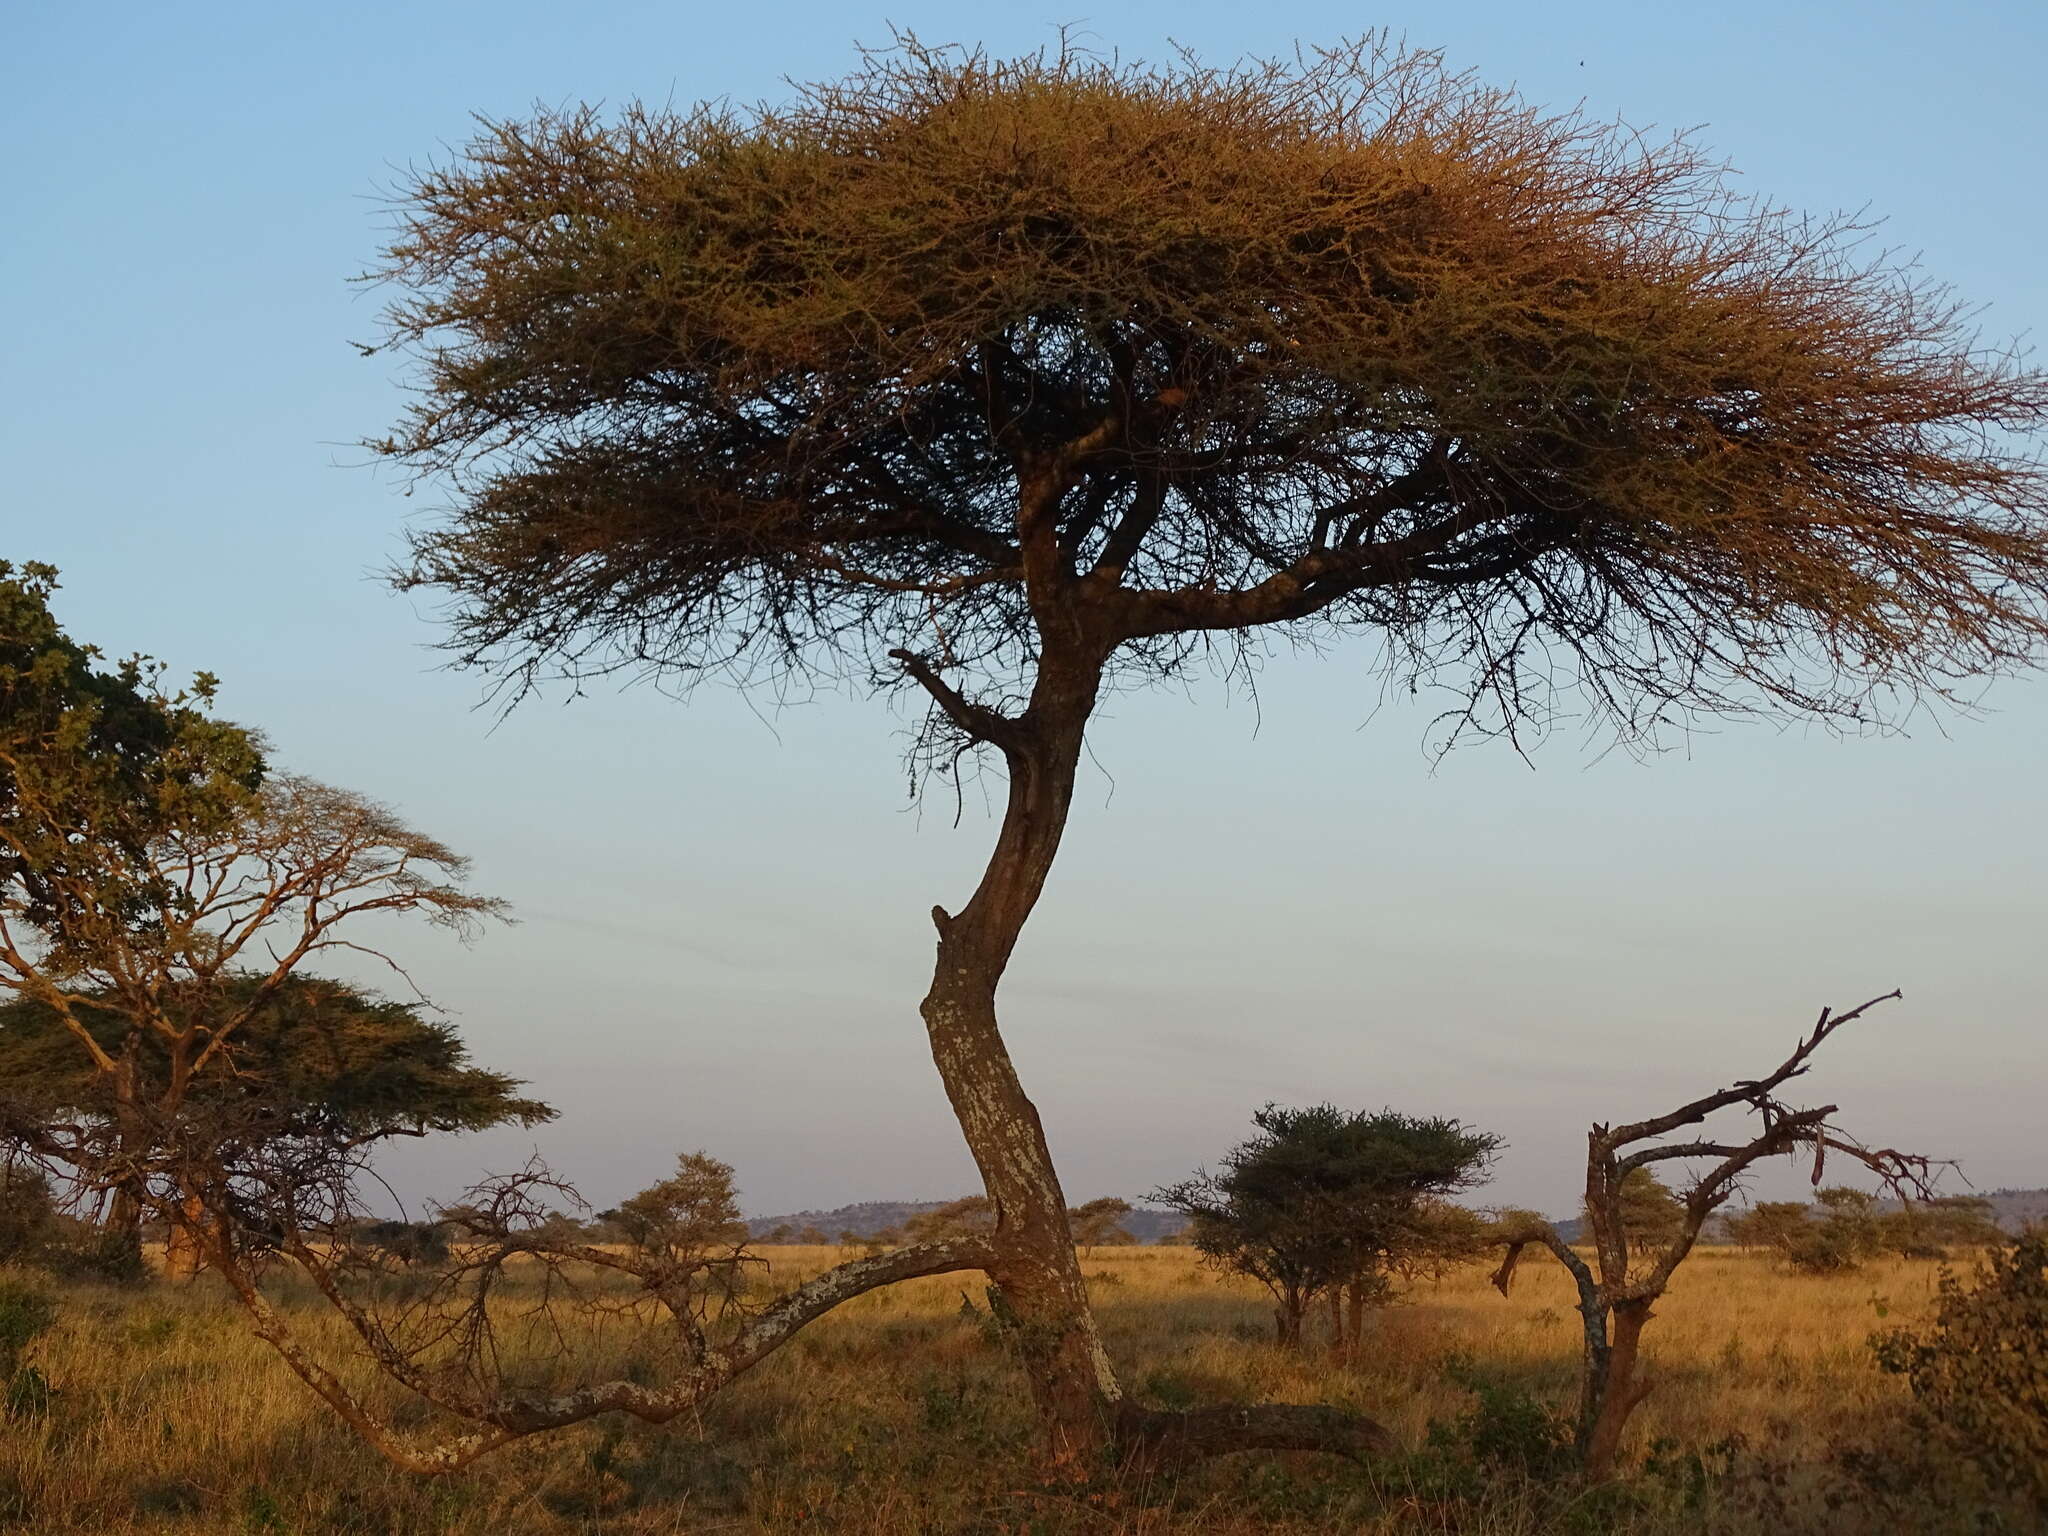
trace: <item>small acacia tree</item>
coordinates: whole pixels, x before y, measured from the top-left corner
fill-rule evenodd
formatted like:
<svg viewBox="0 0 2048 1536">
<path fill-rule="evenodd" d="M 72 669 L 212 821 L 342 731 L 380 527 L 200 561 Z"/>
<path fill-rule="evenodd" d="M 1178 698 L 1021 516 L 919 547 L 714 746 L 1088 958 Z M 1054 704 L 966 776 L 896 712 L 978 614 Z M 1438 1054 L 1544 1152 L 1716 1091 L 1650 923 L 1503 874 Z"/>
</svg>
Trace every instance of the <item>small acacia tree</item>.
<svg viewBox="0 0 2048 1536">
<path fill-rule="evenodd" d="M 446 492 L 447 515 L 420 528 L 402 583 L 448 596 L 454 653 L 524 688 L 556 673 L 645 672 L 773 685 L 798 677 L 921 690 L 930 711 L 917 759 L 929 767 L 991 761 L 1007 782 L 993 853 L 965 904 L 932 909 L 939 945 L 922 1011 L 934 1060 L 999 1218 L 987 1265 L 1024 1327 L 1023 1363 L 1055 1456 L 1078 1456 L 1163 1423 L 1128 1406 L 1092 1319 L 1051 1154 L 997 1024 L 996 991 L 1061 845 L 1090 718 L 1103 695 L 1284 645 L 1362 635 L 1401 679 L 1451 688 L 1459 726 L 1526 737 L 1580 700 L 1632 735 L 1704 710 L 1863 721 L 2034 657 L 2048 626 L 2048 493 L 2032 436 L 2048 418 L 2048 381 L 1974 340 L 1959 306 L 1909 272 L 1858 257 L 1854 225 L 1804 219 L 1745 200 L 1696 148 L 1529 106 L 1376 39 L 1271 64 L 1135 66 L 1065 49 L 1012 61 L 907 44 L 775 108 L 572 110 L 501 124 L 400 188 L 385 278 L 398 287 L 386 342 L 420 358 L 416 407 L 379 449 Z M 1260 1444 L 1301 1427 L 1282 1410 L 1252 1410 L 1229 1444 Z"/>
<path fill-rule="evenodd" d="M 124 1161 L 176 1184 L 170 1166 L 202 1141 L 230 1184 L 280 1143 L 323 1144 L 342 1156 L 394 1138 L 540 1123 L 554 1117 L 547 1105 L 518 1095 L 519 1081 L 469 1064 L 466 1046 L 453 1028 L 410 1005 L 378 998 L 340 982 L 297 974 L 274 979 L 244 971 L 164 999 L 163 1012 L 174 1028 L 146 1030 L 130 1045 L 134 1016 L 112 991 L 72 997 L 66 1014 L 40 997 L 23 995 L 0 1003 L 0 1134 L 19 1150 L 93 1184 L 105 1176 L 121 1108 L 115 1082 L 80 1045 L 76 1024 L 109 1056 L 126 1051 L 134 1096 L 170 1133 L 160 1145 L 141 1146 L 132 1132 Z M 187 1030 L 210 1034 L 232 1025 L 226 1044 L 173 1108 L 168 1108 L 172 1055 Z M 187 1275 L 200 1263 L 202 1202 L 197 1191 L 182 1195 L 171 1208 L 167 1268 Z M 184 1016 L 194 1006 L 209 1014 L 195 1023 Z"/>
<path fill-rule="evenodd" d="M 1815 1027 L 1776 1070 L 1758 1079 L 1741 1081 L 1663 1114 L 1628 1124 L 1593 1126 L 1589 1134 L 1584 1209 L 1593 1258 L 1591 1264 L 1548 1222 L 1524 1212 L 1502 1220 L 1498 1236 L 1507 1248 L 1493 1282 L 1505 1297 L 1523 1251 L 1533 1242 L 1549 1249 L 1570 1273 L 1579 1296 L 1584 1341 L 1575 1445 L 1588 1478 L 1603 1479 L 1611 1473 L 1628 1419 L 1652 1386 L 1639 1370 L 1640 1335 L 1681 1262 L 1689 1255 L 1706 1221 L 1738 1191 L 1742 1180 L 1760 1161 L 1809 1151 L 1817 1184 L 1830 1152 L 1871 1170 L 1898 1193 L 1928 1193 L 1929 1160 L 1890 1149 L 1868 1149 L 1829 1123 L 1839 1107 L 1794 1108 L 1776 1097 L 1784 1084 L 1808 1071 L 1812 1054 L 1835 1032 L 1896 992 L 1841 1013 L 1823 1010 Z M 1646 1238 L 1629 1223 L 1642 1212 L 1641 1182 L 1629 1193 L 1634 1176 L 1665 1162 L 1699 1167 L 1680 1199 L 1680 1221 Z M 1737 1107 L 1759 1117 L 1760 1129 L 1746 1139 L 1703 1135 L 1672 1142 L 1662 1139 Z"/>
<path fill-rule="evenodd" d="M 1073 1242 L 1085 1255 L 1099 1245 L 1128 1245 L 1136 1241 L 1121 1224 L 1133 1209 L 1130 1202 L 1114 1196 L 1102 1196 L 1069 1210 L 1068 1215 Z"/>
<path fill-rule="evenodd" d="M 1154 1192 L 1153 1199 L 1190 1217 L 1190 1239 L 1215 1266 L 1259 1280 L 1274 1296 L 1276 1338 L 1284 1347 L 1299 1348 L 1304 1320 L 1318 1297 L 1332 1298 L 1336 1350 L 1347 1353 L 1356 1341 L 1366 1305 L 1383 1296 L 1390 1276 L 1411 1243 L 1420 1242 L 1426 1202 L 1480 1183 L 1501 1139 L 1448 1119 L 1421 1119 L 1389 1111 L 1349 1113 L 1328 1105 L 1291 1110 L 1269 1104 L 1253 1115 L 1259 1134 L 1232 1149 L 1220 1169 Z"/>
</svg>

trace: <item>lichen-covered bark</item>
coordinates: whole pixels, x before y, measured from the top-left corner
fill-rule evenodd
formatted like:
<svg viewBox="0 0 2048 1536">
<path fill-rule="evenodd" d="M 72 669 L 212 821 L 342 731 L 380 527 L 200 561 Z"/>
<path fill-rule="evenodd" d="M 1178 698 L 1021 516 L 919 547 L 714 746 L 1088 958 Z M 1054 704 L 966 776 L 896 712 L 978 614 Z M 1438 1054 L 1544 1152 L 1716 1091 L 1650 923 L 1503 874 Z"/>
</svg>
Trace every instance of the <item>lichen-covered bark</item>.
<svg viewBox="0 0 2048 1536">
<path fill-rule="evenodd" d="M 1099 682 L 1099 659 L 1047 658 L 1030 708 L 1005 746 L 1011 779 L 1003 823 L 980 885 L 957 916 L 934 912 L 940 934 L 933 981 L 922 1008 L 935 1064 L 997 1214 L 991 1275 L 1015 1317 L 1027 1372 L 1055 1463 L 1078 1465 L 1110 1446 L 1121 1392 L 1099 1336 L 1067 1222 L 1067 1205 L 1036 1109 L 1022 1087 L 997 1023 L 996 992 L 1024 922 L 1037 902 L 1068 818 L 1085 723 Z"/>
</svg>

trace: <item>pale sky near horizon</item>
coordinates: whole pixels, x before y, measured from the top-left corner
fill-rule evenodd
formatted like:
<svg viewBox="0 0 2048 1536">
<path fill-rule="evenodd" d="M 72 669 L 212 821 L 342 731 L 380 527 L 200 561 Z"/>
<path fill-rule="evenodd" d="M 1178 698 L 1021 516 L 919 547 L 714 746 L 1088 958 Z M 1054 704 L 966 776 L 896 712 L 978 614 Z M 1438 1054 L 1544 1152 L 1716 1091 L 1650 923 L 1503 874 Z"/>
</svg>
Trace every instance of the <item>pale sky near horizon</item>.
<svg viewBox="0 0 2048 1536">
<path fill-rule="evenodd" d="M 658 1176 L 675 1150 L 703 1146 L 735 1164 L 750 1212 L 963 1193 L 975 1179 L 929 1062 L 915 1008 L 930 964 L 929 906 L 963 900 L 993 831 L 978 799 L 905 809 L 902 711 L 836 696 L 773 712 L 716 690 L 679 703 L 645 687 L 528 704 L 498 724 L 476 678 L 439 671 L 432 604 L 395 596 L 376 577 L 423 506 L 349 445 L 392 424 L 403 399 L 390 359 L 361 359 L 379 298 L 347 280 L 373 261 L 393 169 L 465 138 L 472 113 L 516 115 L 539 103 L 777 96 L 780 77 L 834 75 L 895 24 L 1012 53 L 1042 44 L 1062 19 L 1100 46 L 1157 58 L 1173 40 L 1217 61 L 1384 25 L 1540 102 L 1663 127 L 1696 125 L 1756 190 L 1799 206 L 1885 214 L 1883 237 L 1981 305 L 1988 337 L 2039 331 L 2048 308 L 2042 193 L 2048 6 L 1832 4 L 1716 7 L 1142 3 L 1033 17 L 944 6 L 592 4 L 17 7 L 0 62 L 0 124 L 14 148 L 0 267 L 10 314 L 0 381 L 0 557 L 61 566 L 60 614 L 79 637 L 222 675 L 224 712 L 267 731 L 283 764 L 377 796 L 475 858 L 478 886 L 511 899 L 523 921 L 465 950 L 421 931 L 396 943 L 487 1064 L 520 1074 L 563 1111 L 555 1126 L 410 1146 L 387 1165 L 408 1197 L 447 1194 L 538 1149 L 603 1204 Z M 1525 764 L 1500 745 L 1429 757 L 1430 700 L 1381 707 L 1362 652 L 1273 661 L 1254 709 L 1215 686 L 1114 700 L 1100 723 L 1069 842 L 1005 987 L 1007 1032 L 1073 1198 L 1143 1192 L 1221 1154 L 1266 1099 L 1463 1115 L 1512 1143 L 1483 1199 L 1570 1210 L 1588 1121 L 1639 1116 L 1776 1064 L 1821 1005 L 1906 992 L 1830 1046 L 1803 1090 L 1868 1138 L 1959 1158 L 1977 1186 L 2048 1184 L 2048 1050 L 2043 1049 L 2048 678 L 1998 682 L 1975 718 L 1917 719 L 1906 735 L 1858 741 L 1737 723 L 1645 761 L 1558 736 Z"/>
</svg>

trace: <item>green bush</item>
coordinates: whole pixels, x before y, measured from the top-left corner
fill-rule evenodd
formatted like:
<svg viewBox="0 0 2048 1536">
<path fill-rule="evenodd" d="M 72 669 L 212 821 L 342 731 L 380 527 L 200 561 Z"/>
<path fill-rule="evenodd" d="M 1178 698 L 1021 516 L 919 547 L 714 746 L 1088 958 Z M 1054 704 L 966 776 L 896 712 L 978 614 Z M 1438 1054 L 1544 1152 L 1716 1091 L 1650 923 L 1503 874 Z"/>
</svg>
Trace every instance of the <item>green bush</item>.
<svg viewBox="0 0 2048 1536">
<path fill-rule="evenodd" d="M 1880 1366 L 1907 1378 L 1917 1404 L 2002 1486 L 2030 1499 L 2048 1513 L 2048 1229 L 2035 1229 L 2014 1244 L 1992 1251 L 1967 1284 L 1952 1271 L 1943 1270 L 1934 1323 L 1926 1334 L 1899 1329 L 1872 1339 Z"/>
<path fill-rule="evenodd" d="M 1524 1388 L 1487 1379 L 1468 1361 L 1447 1361 L 1445 1377 L 1473 1394 L 1474 1404 L 1455 1420 L 1431 1422 L 1427 1441 L 1432 1452 L 1469 1458 L 1484 1468 L 1520 1474 L 1539 1482 L 1569 1478 L 1578 1469 L 1571 1422 Z"/>
<path fill-rule="evenodd" d="M 0 1165 L 0 1263 L 34 1262 L 55 1236 L 59 1218 L 50 1184 L 39 1169 L 11 1162 Z"/>
<path fill-rule="evenodd" d="M 15 1281 L 0 1281 L 0 1409 L 10 1419 L 45 1412 L 53 1392 L 40 1370 L 22 1359 L 29 1345 L 53 1325 L 56 1315 L 55 1300 L 44 1290 Z"/>
</svg>

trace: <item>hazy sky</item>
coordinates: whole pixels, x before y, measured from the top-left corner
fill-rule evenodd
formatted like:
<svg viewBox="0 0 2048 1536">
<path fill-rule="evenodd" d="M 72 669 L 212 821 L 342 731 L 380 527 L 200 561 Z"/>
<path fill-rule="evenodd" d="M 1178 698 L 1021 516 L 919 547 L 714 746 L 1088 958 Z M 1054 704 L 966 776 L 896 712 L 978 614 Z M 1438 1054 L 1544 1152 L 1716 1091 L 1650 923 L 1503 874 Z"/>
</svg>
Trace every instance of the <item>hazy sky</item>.
<svg viewBox="0 0 2048 1536">
<path fill-rule="evenodd" d="M 674 1150 L 702 1145 L 735 1163 L 750 1211 L 966 1192 L 975 1179 L 928 1060 L 915 1010 L 931 961 L 930 905 L 963 900 L 993 831 L 979 801 L 906 809 L 901 712 L 835 697 L 765 715 L 722 692 L 679 703 L 646 688 L 529 705 L 495 726 L 476 679 L 437 670 L 432 607 L 395 596 L 375 578 L 422 507 L 348 445 L 391 424 L 402 400 L 389 360 L 359 358 L 380 301 L 347 279 L 373 260 L 393 169 L 465 138 L 471 113 L 516 115 L 536 103 L 777 95 L 780 77 L 838 73 L 893 20 L 928 38 L 1033 48 L 1063 19 L 1127 55 L 1158 56 L 1172 39 L 1219 61 L 1382 23 L 1540 101 L 1665 126 L 1699 125 L 1757 189 L 1806 207 L 1886 213 L 1885 237 L 1984 305 L 1990 335 L 2037 330 L 2048 310 L 2041 158 L 2048 8 L 2037 4 L 1882 5 L 1148 4 L 995 19 L 960 6 L 497 4 L 15 6 L 0 55 L 0 126 L 12 148 L 0 272 L 9 313 L 0 383 L 0 555 L 62 566 L 61 614 L 79 636 L 222 674 L 226 712 L 269 732 L 286 764 L 385 799 L 476 859 L 478 884 L 513 901 L 523 921 L 466 951 L 421 932 L 395 941 L 486 1062 L 528 1077 L 564 1113 L 556 1126 L 409 1148 L 391 1167 L 409 1194 L 446 1192 L 537 1147 L 604 1202 L 656 1177 Z M 1907 995 L 1835 1042 L 1806 1086 L 1865 1135 L 1961 1158 L 1979 1186 L 2048 1183 L 2043 1015 L 2048 680 L 2002 682 L 1978 719 L 1916 721 L 1905 738 L 1852 740 L 1738 725 L 1646 762 L 1556 738 L 1527 766 L 1503 747 L 1428 756 L 1429 700 L 1380 708 L 1363 652 L 1270 665 L 1257 712 L 1215 687 L 1116 702 L 1100 723 L 1069 843 L 1006 984 L 1007 1032 L 1073 1197 L 1142 1192 L 1221 1152 L 1267 1098 L 1462 1115 L 1511 1140 L 1490 1198 L 1568 1210 L 1588 1120 L 1641 1115 L 1777 1062 L 1817 1009 L 1903 986 Z"/>
</svg>

